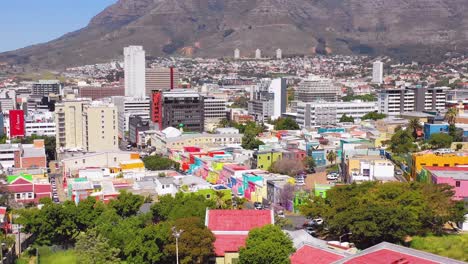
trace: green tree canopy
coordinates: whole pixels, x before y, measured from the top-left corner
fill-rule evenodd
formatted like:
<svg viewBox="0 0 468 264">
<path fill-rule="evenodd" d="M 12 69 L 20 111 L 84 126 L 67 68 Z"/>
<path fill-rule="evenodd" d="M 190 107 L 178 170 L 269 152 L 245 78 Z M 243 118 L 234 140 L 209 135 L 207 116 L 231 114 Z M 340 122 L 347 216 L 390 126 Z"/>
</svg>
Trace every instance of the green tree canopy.
<svg viewBox="0 0 468 264">
<path fill-rule="evenodd" d="M 149 156 L 144 158 L 143 161 L 146 169 L 153 171 L 161 170 L 174 169 L 178 170 L 180 166 L 180 164 L 168 158 L 157 155 L 153 155 L 155 156 Z"/>
<path fill-rule="evenodd" d="M 158 202 L 154 204 L 151 208 L 152 213 L 153 217 L 156 221 L 176 220 L 182 218 L 197 217 L 204 222 L 206 208 L 214 208 L 216 203 L 212 200 L 208 199 L 201 195 L 191 194 L 177 193 L 175 197 L 173 197 L 170 195 L 161 196 Z"/>
<path fill-rule="evenodd" d="M 299 125 L 293 119 L 289 117 L 285 117 L 287 118 L 279 118 L 273 122 L 275 131 L 276 130 L 297 130 L 299 129 Z"/>
<path fill-rule="evenodd" d="M 117 198 L 110 201 L 109 206 L 115 209 L 117 214 L 122 217 L 128 217 L 136 214 L 139 210 L 144 201 L 144 197 L 139 195 L 135 195 L 131 193 L 124 190 L 123 191 L 122 190 Z"/>
<path fill-rule="evenodd" d="M 118 257 L 118 255 L 120 250 L 116 248 L 111 247 L 108 242 L 108 239 L 99 234 L 95 229 L 91 229 L 84 233 L 80 234 L 77 239 L 75 250 L 77 254 L 77 262 L 84 264 L 105 264 L 103 263 L 115 264 L 122 263 Z"/>
<path fill-rule="evenodd" d="M 278 226 L 270 225 L 264 226 L 264 227 L 252 229 L 249 233 L 246 243 L 246 246 L 241 248 L 239 254 L 239 264 L 281 264 L 290 263 L 289 257 L 295 250 L 293 246 L 292 241 Z"/>
<path fill-rule="evenodd" d="M 345 114 L 343 114 L 339 121 L 340 123 L 347 122 L 354 123 L 354 118 L 352 116 L 348 116 Z"/>
<path fill-rule="evenodd" d="M 383 119 L 387 116 L 385 114 L 374 112 L 370 112 L 366 114 L 362 117 L 362 120 L 376 120 Z"/>
<path fill-rule="evenodd" d="M 441 233 L 443 225 L 448 221 L 459 222 L 463 217 L 463 205 L 452 200 L 453 191 L 450 186 L 418 183 L 417 182 L 409 183 L 392 182 L 388 183 L 369 182 L 365 183 L 336 187 L 328 191 L 327 198 L 315 197 L 300 209 L 305 216 L 315 217 L 322 216 L 331 238 L 337 239 L 340 235 L 351 232 L 350 241 L 355 243 L 360 248 L 366 248 L 384 241 L 395 243 L 402 243 L 407 236 L 418 235 L 424 235 L 430 233 Z"/>
<path fill-rule="evenodd" d="M 316 167 L 316 163 L 313 157 L 308 156 L 303 160 L 305 161 L 303 161 L 306 168 L 310 171 L 314 170 Z"/>
<path fill-rule="evenodd" d="M 390 151 L 396 154 L 400 154 L 409 153 L 417 150 L 417 146 L 414 142 L 414 138 L 411 133 L 407 130 L 399 130 L 391 137 L 390 144 L 390 148 L 389 146 Z"/>
<path fill-rule="evenodd" d="M 453 140 L 451 136 L 447 134 L 443 133 L 435 133 L 437 134 L 432 134 L 429 139 L 428 142 L 432 147 L 433 149 L 446 148 L 450 148 L 451 145 Z"/>
</svg>

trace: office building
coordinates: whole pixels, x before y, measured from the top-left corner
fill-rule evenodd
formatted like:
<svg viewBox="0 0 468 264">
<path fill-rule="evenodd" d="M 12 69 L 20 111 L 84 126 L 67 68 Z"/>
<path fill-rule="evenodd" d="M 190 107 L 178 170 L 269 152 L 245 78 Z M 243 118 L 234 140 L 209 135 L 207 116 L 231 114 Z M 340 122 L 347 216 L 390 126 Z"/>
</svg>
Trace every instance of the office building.
<svg viewBox="0 0 468 264">
<path fill-rule="evenodd" d="M 339 122 L 340 118 L 345 114 L 356 119 L 362 118 L 366 113 L 378 111 L 376 102 L 364 102 L 360 101 L 344 102 L 321 102 L 301 103 L 297 104 L 297 122 L 301 128 L 310 128 L 314 126 L 334 125 Z"/>
<path fill-rule="evenodd" d="M 57 130 L 56 143 L 58 152 L 69 149 L 84 149 L 83 138 L 84 131 L 83 128 L 83 106 L 92 102 L 89 98 L 75 98 L 74 95 L 69 95 L 60 103 L 56 104 L 55 119 Z"/>
<path fill-rule="evenodd" d="M 381 90 L 378 95 L 378 107 L 379 112 L 389 115 L 399 115 L 404 112 L 410 112 L 415 111 L 419 112 L 426 111 L 430 111 L 437 112 L 445 109 L 446 99 L 446 94 L 449 88 L 445 87 L 435 87 L 437 88 L 423 87 L 418 85 L 413 87 L 408 87 L 396 89 L 389 89 Z"/>
<path fill-rule="evenodd" d="M 128 131 L 129 123 L 129 118 L 131 115 L 136 116 L 140 116 L 145 119 L 150 119 L 150 100 L 146 98 L 137 98 L 118 96 L 111 97 L 111 102 L 116 106 L 118 110 L 119 128 L 119 137 L 123 137 L 124 133 Z"/>
<path fill-rule="evenodd" d="M 217 127 L 219 123 L 223 118 L 227 118 L 227 112 L 226 103 L 227 103 L 225 99 L 215 98 L 211 96 L 205 96 L 204 99 L 204 129 L 207 131 L 211 131 Z"/>
<path fill-rule="evenodd" d="M 92 100 L 96 100 L 109 97 L 116 96 L 125 96 L 125 88 L 124 86 L 119 84 L 120 85 L 99 87 L 91 86 L 79 87 L 78 89 L 80 97 L 91 98 Z"/>
<path fill-rule="evenodd" d="M 16 103 L 15 101 L 16 97 L 12 97 L 14 98 L 0 98 L 0 106 L 2 113 L 7 114 L 11 110 L 15 110 L 16 108 Z"/>
<path fill-rule="evenodd" d="M 275 80 L 267 79 L 262 79 L 258 85 L 252 89 L 251 94 L 251 99 L 248 103 L 248 114 L 253 115 L 258 122 L 265 122 L 269 118 L 274 120 L 281 117 L 282 113 L 286 112 L 286 101 L 287 97 L 286 84 L 286 80 L 283 78 L 273 79 Z"/>
<path fill-rule="evenodd" d="M 83 140 L 84 150 L 88 152 L 94 152 L 118 150 L 118 119 L 117 108 L 114 104 L 100 101 L 94 101 L 91 103 L 83 106 Z"/>
<path fill-rule="evenodd" d="M 46 168 L 46 158 L 44 140 L 39 138 L 38 140 L 34 140 L 33 144 L 4 144 L 0 145 L 0 164 L 3 169 L 12 168 L 23 168 L 27 169 L 32 168 Z"/>
<path fill-rule="evenodd" d="M 140 143 L 147 143 L 145 142 L 141 142 L 140 135 L 140 133 L 146 131 L 150 130 L 150 124 L 149 119 L 145 118 L 143 118 L 140 116 L 130 116 L 129 121 L 129 142 L 133 144 L 139 145 L 143 145 Z"/>
<path fill-rule="evenodd" d="M 262 58 L 261 54 L 261 50 L 259 49 L 258 48 L 255 52 L 255 59 L 261 59 Z"/>
<path fill-rule="evenodd" d="M 373 83 L 382 84 L 383 82 L 383 63 L 380 61 L 375 61 L 373 64 L 373 70 L 372 81 Z"/>
<path fill-rule="evenodd" d="M 151 104 L 151 120 L 155 123 L 159 130 L 169 127 L 182 128 L 186 131 L 194 132 L 192 131 L 203 132 L 204 130 L 204 100 L 203 96 L 193 90 L 175 89 L 176 90 L 162 92 L 158 91 L 153 92 Z"/>
<path fill-rule="evenodd" d="M 281 58 L 282 60 L 282 50 L 281 49 L 277 49 L 276 52 L 276 59 L 280 60 Z"/>
<path fill-rule="evenodd" d="M 331 79 L 323 78 L 316 76 L 310 75 L 307 79 L 303 79 L 300 83 L 295 93 L 295 100 L 303 102 L 313 102 L 322 100 L 325 101 L 334 102 L 338 101 L 340 91 L 339 87 L 334 85 Z"/>
<path fill-rule="evenodd" d="M 54 118 L 52 112 L 46 112 L 29 112 L 25 117 L 25 133 L 24 131 L 25 136 L 30 136 L 34 135 L 41 136 L 47 136 L 56 137 L 56 126 Z M 11 132 L 10 129 L 10 125 L 9 118 L 5 118 L 7 122 L 4 123 L 4 128 L 9 136 Z"/>
<path fill-rule="evenodd" d="M 239 59 L 240 57 L 240 51 L 237 47 L 234 51 L 234 59 Z"/>
<path fill-rule="evenodd" d="M 33 84 L 32 87 L 32 94 L 44 97 L 49 95 L 50 94 L 61 95 L 62 93 L 62 85 L 59 80 L 39 80 L 38 82 Z"/>
<path fill-rule="evenodd" d="M 172 90 L 178 87 L 180 77 L 179 73 L 177 69 L 173 67 L 165 68 L 159 67 L 161 68 L 150 68 L 146 69 L 146 89 L 145 87 L 146 96 L 150 97 L 153 91 L 157 90 L 162 91 Z"/>
<path fill-rule="evenodd" d="M 124 48 L 124 63 L 125 85 L 125 95 L 130 97 L 141 98 L 145 98 L 145 84 L 146 86 L 145 75 L 146 64 L 145 57 L 145 52 L 142 46 L 130 46 Z"/>
</svg>

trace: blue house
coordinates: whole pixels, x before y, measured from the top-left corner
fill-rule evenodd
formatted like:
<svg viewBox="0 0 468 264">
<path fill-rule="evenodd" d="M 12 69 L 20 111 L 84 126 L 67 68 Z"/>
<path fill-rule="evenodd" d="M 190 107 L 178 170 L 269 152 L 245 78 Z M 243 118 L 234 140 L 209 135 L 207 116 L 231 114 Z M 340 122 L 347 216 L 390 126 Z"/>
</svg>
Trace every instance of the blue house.
<svg viewBox="0 0 468 264">
<path fill-rule="evenodd" d="M 424 126 L 424 139 L 427 140 L 431 137 L 431 135 L 439 133 L 448 133 L 449 131 L 449 125 L 446 123 L 439 124 L 435 124 L 425 123 Z"/>
</svg>

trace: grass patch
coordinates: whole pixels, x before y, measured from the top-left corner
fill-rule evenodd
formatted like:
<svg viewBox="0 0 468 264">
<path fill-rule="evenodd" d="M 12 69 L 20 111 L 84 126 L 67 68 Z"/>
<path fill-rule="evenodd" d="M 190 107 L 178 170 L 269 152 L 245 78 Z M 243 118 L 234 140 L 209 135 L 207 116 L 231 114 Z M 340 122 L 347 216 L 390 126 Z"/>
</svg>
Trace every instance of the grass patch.
<svg viewBox="0 0 468 264">
<path fill-rule="evenodd" d="M 74 251 L 75 250 L 59 250 L 54 252 L 51 248 L 47 247 L 40 247 L 39 250 L 39 264 L 45 264 L 49 263 L 60 264 L 72 264 L 77 262 L 76 255 Z"/>
<path fill-rule="evenodd" d="M 421 237 L 415 236 L 411 242 L 411 248 L 412 248 L 428 252 L 462 261 L 468 261 L 468 234 L 461 234 L 459 235 L 433 236 Z"/>
<path fill-rule="evenodd" d="M 335 165 L 332 165 L 326 169 L 326 172 L 329 173 L 331 172 L 335 172 L 339 171 L 339 165 L 337 164 L 333 164 Z"/>
</svg>

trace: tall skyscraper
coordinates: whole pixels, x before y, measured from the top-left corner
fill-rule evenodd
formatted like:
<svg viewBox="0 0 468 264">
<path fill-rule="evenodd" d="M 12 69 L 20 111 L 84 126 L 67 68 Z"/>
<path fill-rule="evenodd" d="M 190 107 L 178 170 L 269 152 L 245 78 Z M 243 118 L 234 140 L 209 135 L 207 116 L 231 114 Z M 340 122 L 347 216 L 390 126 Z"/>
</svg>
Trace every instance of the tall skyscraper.
<svg viewBox="0 0 468 264">
<path fill-rule="evenodd" d="M 146 69 L 146 96 L 151 97 L 152 91 L 157 90 L 165 91 L 174 89 L 178 87 L 180 76 L 178 70 L 173 67 L 166 68 L 162 67 L 160 68 L 150 68 Z"/>
<path fill-rule="evenodd" d="M 240 57 L 240 51 L 237 47 L 234 51 L 234 59 L 239 59 Z"/>
<path fill-rule="evenodd" d="M 278 60 L 282 59 L 282 50 L 281 49 L 277 49 L 276 52 L 276 59 L 280 59 Z"/>
<path fill-rule="evenodd" d="M 261 50 L 259 49 L 257 49 L 255 53 L 255 59 L 261 59 Z"/>
<path fill-rule="evenodd" d="M 381 61 L 377 61 L 373 63 L 373 75 L 372 82 L 375 83 L 382 84 L 383 82 L 383 64 Z"/>
<path fill-rule="evenodd" d="M 145 87 L 146 83 L 145 78 L 145 70 L 146 66 L 145 57 L 145 52 L 142 46 L 130 46 L 124 48 L 124 59 L 125 81 L 125 95 L 128 96 L 138 98 L 144 98 L 146 93 L 145 92 Z"/>
</svg>

